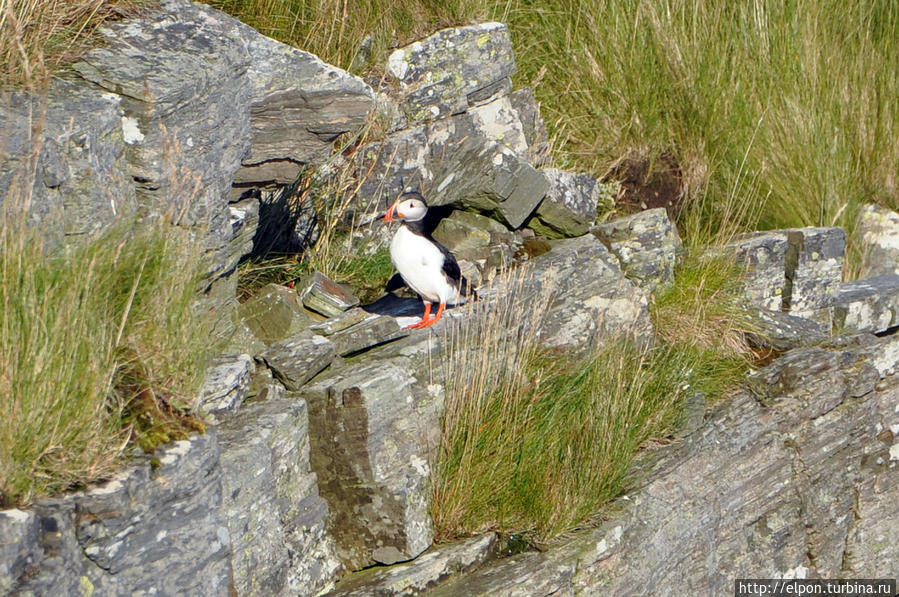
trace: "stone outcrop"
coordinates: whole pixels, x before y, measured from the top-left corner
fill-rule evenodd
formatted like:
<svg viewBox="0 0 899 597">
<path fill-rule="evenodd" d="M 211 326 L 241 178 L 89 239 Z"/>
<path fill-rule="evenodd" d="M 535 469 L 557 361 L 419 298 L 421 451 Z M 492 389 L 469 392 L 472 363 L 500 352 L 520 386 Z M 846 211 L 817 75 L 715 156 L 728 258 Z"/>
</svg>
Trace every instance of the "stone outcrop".
<svg viewBox="0 0 899 597">
<path fill-rule="evenodd" d="M 539 232 L 548 238 L 559 238 L 580 236 L 586 233 L 597 217 L 597 211 L 606 212 L 614 207 L 614 199 L 599 181 L 589 175 L 548 168 L 541 170 L 549 182 L 549 188 L 544 198 L 537 208 L 533 218 L 528 222 L 528 226 Z"/>
<path fill-rule="evenodd" d="M 859 240 L 859 248 L 862 255 L 862 265 L 859 277 L 865 278 L 889 274 L 899 274 L 899 226 L 899 215 L 895 212 L 875 204 L 868 204 L 860 212 L 856 226 L 856 236 Z"/>
</svg>

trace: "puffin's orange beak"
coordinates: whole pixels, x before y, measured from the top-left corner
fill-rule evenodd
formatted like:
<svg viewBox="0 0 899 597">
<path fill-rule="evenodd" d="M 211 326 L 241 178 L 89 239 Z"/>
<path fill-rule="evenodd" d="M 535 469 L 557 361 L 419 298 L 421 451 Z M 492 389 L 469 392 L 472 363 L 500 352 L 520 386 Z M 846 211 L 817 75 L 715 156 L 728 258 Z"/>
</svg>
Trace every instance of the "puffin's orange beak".
<svg viewBox="0 0 899 597">
<path fill-rule="evenodd" d="M 394 221 L 397 217 L 402 218 L 403 214 L 398 212 L 397 208 L 400 203 L 398 199 L 388 210 L 385 215 L 384 220 L 390 222 Z"/>
</svg>

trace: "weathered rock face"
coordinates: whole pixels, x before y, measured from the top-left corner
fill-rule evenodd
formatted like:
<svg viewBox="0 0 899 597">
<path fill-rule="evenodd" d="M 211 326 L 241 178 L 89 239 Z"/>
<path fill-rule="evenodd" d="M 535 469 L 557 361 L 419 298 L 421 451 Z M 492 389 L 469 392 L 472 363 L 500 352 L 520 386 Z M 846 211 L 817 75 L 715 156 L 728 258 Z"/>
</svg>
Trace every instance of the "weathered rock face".
<svg viewBox="0 0 899 597">
<path fill-rule="evenodd" d="M 636 586 L 644 593 L 666 593 L 673 587 L 688 594 L 723 594 L 733 590 L 734 578 L 837 577 L 862 578 L 894 577 L 899 572 L 895 536 L 897 514 L 891 494 L 899 483 L 899 462 L 895 430 L 899 428 L 899 387 L 894 372 L 899 341 L 895 338 L 867 339 L 856 345 L 796 351 L 757 374 L 757 396 L 745 391 L 715 408 L 703 429 L 662 453 L 649 470 L 646 484 L 618 503 L 603 526 L 544 553 L 528 553 L 510 558 L 436 589 L 434 595 L 455 595 L 484 590 L 493 595 L 603 594 L 628 596 Z M 891 354 L 889 362 L 872 360 L 873 354 Z"/>
<path fill-rule="evenodd" d="M 249 404 L 220 428 L 224 508 L 231 536 L 231 559 L 234 587 L 238 595 L 313 595 L 331 586 L 340 566 L 335 553 L 333 540 L 326 530 L 328 506 L 318 493 L 316 474 L 310 470 L 309 455 L 308 415 L 305 402 L 296 398 L 278 399 Z"/>
<path fill-rule="evenodd" d="M 318 474 L 320 490 L 332 511 L 330 531 L 336 542 L 338 555 L 348 568 L 357 569 L 377 563 L 389 564 L 414 558 L 430 546 L 433 532 L 428 510 L 429 450 L 435 443 L 443 397 L 422 386 L 403 368 L 387 361 L 346 370 L 305 387 L 301 393 L 309 405 L 313 469 Z"/>
<path fill-rule="evenodd" d="M 842 284 L 839 289 L 834 306 L 834 328 L 846 332 L 883 332 L 899 324 L 899 274 L 888 274 Z"/>
<path fill-rule="evenodd" d="M 864 278 L 890 274 L 899 274 L 899 214 L 874 204 L 868 204 L 861 210 L 856 226 L 856 232 L 863 258 L 860 278 Z"/>
<path fill-rule="evenodd" d="M 481 103 L 503 91 L 511 91 L 510 77 L 516 70 L 507 26 L 499 22 L 440 31 L 427 38 L 395 51 L 389 58 L 388 71 L 400 84 L 401 91 L 400 102 L 410 122 L 430 120 L 464 112 L 467 108 Z"/>
<path fill-rule="evenodd" d="M 602 184 L 592 176 L 555 169 L 542 169 L 549 183 L 547 194 L 539 205 L 533 218 L 528 222 L 528 226 L 539 232 L 548 238 L 559 238 L 580 236 L 586 233 L 596 219 L 598 210 L 607 211 L 613 207 L 613 198 L 605 190 Z"/>
<path fill-rule="evenodd" d="M 674 280 L 674 269 L 679 258 L 685 251 L 677 230 L 664 208 L 654 208 L 592 227 L 591 232 L 599 238 L 619 260 L 626 276 L 640 287 L 651 292 L 659 287 L 671 284 Z"/>
<path fill-rule="evenodd" d="M 13 521 L 15 527 L 3 529 L 18 533 L 11 541 L 19 555 L 13 562 L 11 576 L 3 579 L 14 594 L 76 596 L 87 594 L 122 595 L 180 594 L 221 595 L 227 594 L 230 581 L 230 537 L 221 508 L 221 471 L 218 467 L 217 434 L 211 433 L 185 441 L 176 442 L 158 450 L 153 461 L 144 457 L 140 464 L 121 473 L 105 484 L 90 490 L 36 503 L 33 516 L 7 515 L 0 518 Z"/>
</svg>

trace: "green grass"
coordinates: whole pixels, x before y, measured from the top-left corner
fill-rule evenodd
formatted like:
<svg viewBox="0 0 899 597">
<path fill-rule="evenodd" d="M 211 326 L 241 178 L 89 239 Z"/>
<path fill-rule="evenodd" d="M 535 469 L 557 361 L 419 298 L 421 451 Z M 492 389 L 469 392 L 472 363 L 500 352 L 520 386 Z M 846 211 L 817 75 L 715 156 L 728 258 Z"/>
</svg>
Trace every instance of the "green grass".
<svg viewBox="0 0 899 597">
<path fill-rule="evenodd" d="M 129 442 L 149 449 L 203 427 L 190 413 L 208 357 L 208 325 L 195 306 L 199 270 L 197 251 L 172 232 L 145 222 L 144 231 L 131 235 L 122 226 L 81 245 L 49 253 L 43 247 L 37 230 L 25 228 L 20 218 L 10 216 L 0 230 L 0 373 L 0 460 L 0 507 L 28 503 L 37 495 L 50 494 L 100 479 L 113 471 Z"/>
</svg>

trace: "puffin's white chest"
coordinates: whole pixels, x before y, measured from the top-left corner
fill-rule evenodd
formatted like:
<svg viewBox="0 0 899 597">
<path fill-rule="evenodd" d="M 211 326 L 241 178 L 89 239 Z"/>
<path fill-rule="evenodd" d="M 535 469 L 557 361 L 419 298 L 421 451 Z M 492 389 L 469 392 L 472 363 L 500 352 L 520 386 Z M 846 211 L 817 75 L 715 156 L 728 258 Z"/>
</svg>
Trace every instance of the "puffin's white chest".
<svg viewBox="0 0 899 597">
<path fill-rule="evenodd" d="M 454 303 L 458 301 L 458 290 L 450 284 L 443 272 L 444 255 L 436 245 L 426 238 L 414 233 L 405 226 L 400 226 L 393 238 L 390 247 L 390 253 L 393 264 L 406 283 L 425 300 L 432 302 Z"/>
</svg>

